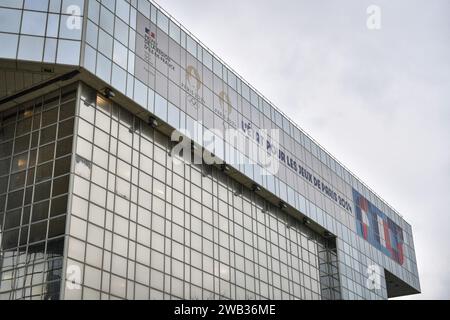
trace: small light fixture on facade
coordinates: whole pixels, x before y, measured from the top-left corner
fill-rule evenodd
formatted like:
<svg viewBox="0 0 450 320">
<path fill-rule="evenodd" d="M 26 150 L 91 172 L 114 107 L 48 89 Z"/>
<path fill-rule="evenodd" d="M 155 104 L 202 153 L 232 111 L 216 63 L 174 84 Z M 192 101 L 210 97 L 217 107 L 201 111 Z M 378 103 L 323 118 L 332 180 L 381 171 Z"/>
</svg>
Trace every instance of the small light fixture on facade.
<svg viewBox="0 0 450 320">
<path fill-rule="evenodd" d="M 306 216 L 303 220 L 303 224 L 306 225 L 310 225 L 311 224 L 311 220 L 308 218 Z"/>
<path fill-rule="evenodd" d="M 149 117 L 148 122 L 149 125 L 153 128 L 155 128 L 159 126 L 159 122 L 154 118 L 153 117 Z"/>
<path fill-rule="evenodd" d="M 282 209 L 283 209 L 287 208 L 287 204 L 281 201 L 279 204 L 279 208 Z"/>
<path fill-rule="evenodd" d="M 332 233 L 328 231 L 325 231 L 324 233 L 324 237 L 329 238 L 330 238 L 334 237 Z"/>
<path fill-rule="evenodd" d="M 251 189 L 252 191 L 257 192 L 261 191 L 261 187 L 259 185 L 255 184 L 254 184 Z"/>
<path fill-rule="evenodd" d="M 109 99 L 111 99 L 115 97 L 115 95 L 114 91 L 111 91 L 113 90 L 109 88 L 105 88 L 104 91 L 104 96 Z"/>
<path fill-rule="evenodd" d="M 136 132 L 138 130 L 138 126 L 137 125 L 133 123 L 129 128 L 129 132 L 132 133 Z"/>
</svg>

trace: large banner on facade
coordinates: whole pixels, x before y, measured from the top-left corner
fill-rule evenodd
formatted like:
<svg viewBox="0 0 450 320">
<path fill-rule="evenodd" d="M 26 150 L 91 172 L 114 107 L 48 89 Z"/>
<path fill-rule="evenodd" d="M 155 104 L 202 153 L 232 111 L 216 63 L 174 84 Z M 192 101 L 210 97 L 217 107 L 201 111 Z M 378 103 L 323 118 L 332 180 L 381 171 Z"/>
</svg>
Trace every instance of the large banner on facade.
<svg viewBox="0 0 450 320">
<path fill-rule="evenodd" d="M 351 202 L 327 181 L 302 164 L 300 160 L 293 155 L 294 150 L 288 150 L 279 143 L 281 129 L 275 126 L 257 127 L 251 119 L 263 119 L 262 113 L 239 96 L 236 90 L 236 84 L 233 85 L 223 80 L 197 60 L 196 56 L 181 47 L 163 31 L 158 28 L 152 21 L 140 13 L 137 13 L 137 28 L 135 48 L 136 53 L 135 62 L 135 77 L 207 129 L 214 134 L 214 141 L 218 141 L 210 151 L 230 164 L 241 167 L 252 178 L 261 184 L 263 179 L 257 176 L 277 176 L 279 172 L 279 164 L 283 164 L 346 211 L 352 212 Z M 295 195 L 282 185 L 279 189 L 281 198 L 294 206 L 296 201 Z M 275 184 L 269 179 L 266 186 L 275 193 Z M 235 143 L 235 136 L 247 144 L 239 144 Z M 161 116 L 156 109 L 155 114 L 165 121 L 167 117 Z M 231 138 L 227 139 L 227 134 L 232 131 Z"/>
<path fill-rule="evenodd" d="M 380 210 L 354 189 L 353 190 L 353 197 L 355 205 L 355 212 L 357 233 L 367 241 L 397 262 L 402 265 L 404 260 L 403 253 L 403 230 Z"/>
</svg>

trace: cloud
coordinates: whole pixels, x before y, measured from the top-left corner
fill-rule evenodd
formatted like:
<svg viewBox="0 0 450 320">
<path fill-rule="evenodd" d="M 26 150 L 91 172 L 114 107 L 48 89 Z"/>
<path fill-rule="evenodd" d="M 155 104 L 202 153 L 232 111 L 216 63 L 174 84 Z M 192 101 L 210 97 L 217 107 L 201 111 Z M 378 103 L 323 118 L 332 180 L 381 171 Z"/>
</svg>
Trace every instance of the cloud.
<svg viewBox="0 0 450 320">
<path fill-rule="evenodd" d="M 450 139 L 450 41 L 450 21 L 447 16 L 450 9 L 450 2 L 444 0 L 430 1 L 376 1 L 382 12 L 382 29 L 373 32 L 366 28 L 366 8 L 374 1 L 265 1 L 159 0 L 158 2 L 255 87 L 287 114 L 404 216 L 413 228 L 420 279 L 423 293 L 409 298 L 450 298 L 450 276 L 448 272 L 450 261 L 450 195 L 450 149 L 447 144 Z"/>
</svg>

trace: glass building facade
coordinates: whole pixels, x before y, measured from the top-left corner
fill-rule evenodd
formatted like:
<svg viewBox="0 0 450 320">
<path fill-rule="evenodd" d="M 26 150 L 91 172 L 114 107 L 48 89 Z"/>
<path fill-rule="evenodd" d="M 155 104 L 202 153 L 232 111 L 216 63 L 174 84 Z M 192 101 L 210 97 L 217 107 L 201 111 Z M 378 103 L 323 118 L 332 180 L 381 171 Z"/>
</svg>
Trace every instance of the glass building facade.
<svg viewBox="0 0 450 320">
<path fill-rule="evenodd" d="M 420 292 L 411 226 L 393 209 L 169 15 L 152 2 L 131 0 L 84 1 L 80 0 L 6 0 L 0 2 L 0 218 L 0 299 L 382 299 Z M 203 135 L 191 135 L 197 146 L 209 150 L 227 166 L 188 161 L 176 162 L 172 152 L 175 142 L 170 139 L 171 130 L 193 133 L 199 125 Z M 269 152 L 277 162 L 277 171 L 270 172 L 253 153 L 232 145 L 219 134 L 228 129 L 239 131 L 249 145 Z M 278 139 L 270 135 L 262 137 L 265 129 L 276 130 Z M 205 132 L 217 142 L 211 148 Z"/>
<path fill-rule="evenodd" d="M 11 108 L 1 114 L 2 124 L 0 135 L 1 139 L 0 150 L 0 198 L 1 254 L 0 258 L 1 278 L 1 298 L 17 299 L 26 297 L 39 296 L 46 299 L 52 299 L 59 297 L 63 255 L 69 185 L 69 177 L 72 152 L 76 90 L 72 87 L 65 90 L 59 90 L 18 107 Z"/>
</svg>

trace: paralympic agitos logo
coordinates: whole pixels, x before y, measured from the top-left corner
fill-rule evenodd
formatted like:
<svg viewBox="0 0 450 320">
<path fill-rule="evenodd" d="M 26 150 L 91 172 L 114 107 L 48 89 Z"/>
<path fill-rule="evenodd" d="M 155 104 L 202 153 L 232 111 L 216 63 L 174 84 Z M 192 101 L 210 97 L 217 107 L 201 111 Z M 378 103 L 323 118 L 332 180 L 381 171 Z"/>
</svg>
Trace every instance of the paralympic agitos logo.
<svg viewBox="0 0 450 320">
<path fill-rule="evenodd" d="M 189 65 L 186 67 L 184 81 L 182 81 L 181 86 L 187 93 L 188 102 L 197 110 L 199 104 L 205 104 L 205 100 L 202 98 L 200 90 L 202 85 L 201 77 L 199 71 L 193 65 Z M 214 112 L 222 118 L 228 123 L 234 127 L 236 127 L 235 122 L 231 119 L 231 115 L 233 108 L 230 99 L 228 95 L 225 91 L 221 91 L 218 95 L 219 99 L 219 103 L 220 107 L 215 107 Z"/>
<path fill-rule="evenodd" d="M 187 65 L 185 72 L 185 76 L 181 83 L 181 87 L 184 89 L 187 94 L 187 98 L 189 103 L 197 110 L 199 104 L 205 104 L 205 101 L 201 94 L 201 90 L 202 84 L 201 77 L 199 71 L 193 65 Z M 219 107 L 214 107 L 214 112 L 219 116 L 226 122 L 232 126 L 236 128 L 236 123 L 232 120 L 231 115 L 233 108 L 230 99 L 228 95 L 225 91 L 221 91 L 218 95 L 219 99 Z"/>
</svg>

